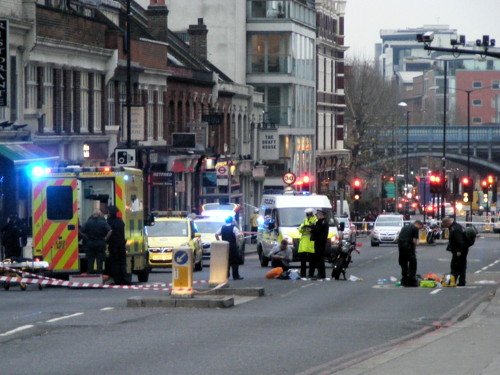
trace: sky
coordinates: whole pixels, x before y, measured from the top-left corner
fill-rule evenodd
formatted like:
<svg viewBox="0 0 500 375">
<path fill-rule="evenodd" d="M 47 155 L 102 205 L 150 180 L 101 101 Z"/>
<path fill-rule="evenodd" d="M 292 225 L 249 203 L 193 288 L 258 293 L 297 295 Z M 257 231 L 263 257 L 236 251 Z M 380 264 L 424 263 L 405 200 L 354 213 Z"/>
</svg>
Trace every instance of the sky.
<svg viewBox="0 0 500 375">
<path fill-rule="evenodd" d="M 345 45 L 350 47 L 346 55 L 348 59 L 353 58 L 364 60 L 370 60 L 374 58 L 374 44 L 381 41 L 380 36 L 380 29 L 400 29 L 415 28 L 431 24 L 449 25 L 450 29 L 457 29 L 458 34 L 464 34 L 468 41 L 482 39 L 482 35 L 489 35 L 491 39 L 496 39 L 496 45 L 500 48 L 500 0 L 379 0 L 347 0 L 345 12 Z"/>
</svg>

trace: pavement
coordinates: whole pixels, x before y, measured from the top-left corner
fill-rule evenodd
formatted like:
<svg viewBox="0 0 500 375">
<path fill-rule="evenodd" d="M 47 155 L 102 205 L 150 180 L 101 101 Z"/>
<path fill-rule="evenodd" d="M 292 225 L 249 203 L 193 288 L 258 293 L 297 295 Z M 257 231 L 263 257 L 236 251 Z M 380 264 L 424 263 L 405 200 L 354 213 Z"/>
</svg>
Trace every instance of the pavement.
<svg viewBox="0 0 500 375">
<path fill-rule="evenodd" d="M 468 375 L 500 375 L 500 292 L 500 287 L 490 301 L 480 304 L 469 317 L 447 328 L 441 328 L 420 338 L 410 342 L 402 344 L 390 350 L 359 363 L 353 365 L 339 372 L 335 372 L 335 375 L 388 375 L 396 374 L 401 375 L 435 375 L 439 374 Z"/>
</svg>

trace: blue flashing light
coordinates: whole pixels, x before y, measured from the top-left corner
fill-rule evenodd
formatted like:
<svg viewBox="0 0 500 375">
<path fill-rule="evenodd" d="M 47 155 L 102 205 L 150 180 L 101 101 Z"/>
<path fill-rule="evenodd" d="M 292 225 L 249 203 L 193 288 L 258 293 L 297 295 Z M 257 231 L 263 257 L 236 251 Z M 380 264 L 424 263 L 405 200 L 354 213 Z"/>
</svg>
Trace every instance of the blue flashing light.
<svg viewBox="0 0 500 375">
<path fill-rule="evenodd" d="M 124 181 L 128 181 L 129 179 L 129 175 L 124 175 Z"/>
<path fill-rule="evenodd" d="M 42 177 L 51 172 L 51 169 L 47 167 L 41 166 L 37 165 L 39 166 L 35 166 L 31 169 L 31 173 L 33 177 Z"/>
<path fill-rule="evenodd" d="M 308 191 L 302 191 L 302 195 L 307 196 L 311 195 L 312 194 Z"/>
</svg>

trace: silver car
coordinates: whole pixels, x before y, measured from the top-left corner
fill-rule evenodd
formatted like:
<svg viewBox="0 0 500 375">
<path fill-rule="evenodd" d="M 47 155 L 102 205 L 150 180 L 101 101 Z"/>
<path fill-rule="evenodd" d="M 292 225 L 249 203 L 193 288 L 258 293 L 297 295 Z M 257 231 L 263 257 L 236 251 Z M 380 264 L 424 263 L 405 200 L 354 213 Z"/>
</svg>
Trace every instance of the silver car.
<svg viewBox="0 0 500 375">
<path fill-rule="evenodd" d="M 385 243 L 388 244 L 393 244 L 397 243 L 400 232 L 404 225 L 403 215 L 392 214 L 382 214 L 377 217 L 370 235 L 371 242 L 371 246 L 378 246 Z"/>
</svg>

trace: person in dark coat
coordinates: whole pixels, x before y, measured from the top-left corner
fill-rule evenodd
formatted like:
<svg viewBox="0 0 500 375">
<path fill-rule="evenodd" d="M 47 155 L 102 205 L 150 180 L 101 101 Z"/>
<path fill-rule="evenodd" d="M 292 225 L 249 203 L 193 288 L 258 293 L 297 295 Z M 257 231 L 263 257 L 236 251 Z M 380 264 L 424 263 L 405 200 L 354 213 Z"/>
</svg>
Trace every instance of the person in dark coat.
<svg viewBox="0 0 500 375">
<path fill-rule="evenodd" d="M 449 241 L 447 249 L 452 253 L 452 257 L 450 267 L 450 274 L 454 276 L 457 286 L 466 286 L 466 279 L 467 257 L 469 248 L 465 240 L 465 235 L 463 227 L 451 218 L 445 217 L 442 221 L 442 227 L 449 229 Z"/>
<path fill-rule="evenodd" d="M 119 212 L 118 208 L 115 206 L 108 206 L 108 215 L 107 222 L 112 231 L 110 236 L 108 239 L 108 246 L 110 262 L 111 272 L 110 272 L 115 284 L 124 285 L 130 284 L 130 280 L 127 279 L 126 264 L 126 249 L 125 226 L 124 222 L 121 217 L 118 216 Z"/>
<path fill-rule="evenodd" d="M 27 233 L 26 228 L 23 222 L 16 213 L 9 215 L 7 222 L 2 228 L 2 244 L 5 249 L 5 255 L 4 259 L 8 259 L 15 260 L 19 259 L 23 257 L 23 248 L 27 242 Z"/>
<path fill-rule="evenodd" d="M 401 231 L 398 238 L 399 258 L 399 264 L 402 272 L 401 285 L 408 287 L 415 287 L 419 286 L 416 274 L 417 268 L 416 247 L 418 243 L 420 229 L 422 229 L 423 225 L 422 221 L 417 220 L 412 224 L 404 226 Z"/>
<path fill-rule="evenodd" d="M 322 280 L 326 278 L 325 263 L 324 259 L 326 246 L 327 244 L 329 232 L 329 225 L 326 219 L 326 212 L 320 209 L 318 209 L 316 213 L 317 220 L 314 226 L 311 230 L 311 238 L 314 242 L 314 253 L 316 266 L 318 270 L 318 279 Z"/>
<path fill-rule="evenodd" d="M 238 242 L 240 235 L 240 231 L 234 223 L 234 219 L 231 217 L 229 217 L 225 220 L 226 224 L 221 227 L 215 234 L 217 240 L 227 241 L 229 244 L 229 267 L 232 271 L 233 280 L 241 280 L 244 278 L 240 276 L 239 272 L 240 256 L 238 248 Z M 229 269 L 228 270 L 228 278 L 230 275 Z"/>
<path fill-rule="evenodd" d="M 84 226 L 82 231 L 87 241 L 86 246 L 87 272 L 90 273 L 95 273 L 102 274 L 104 262 L 106 258 L 106 243 L 111 234 L 111 227 L 109 226 L 100 210 L 96 210 L 87 221 Z M 94 272 L 94 263 L 98 264 Z"/>
</svg>

